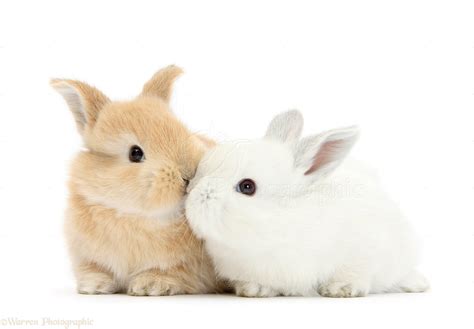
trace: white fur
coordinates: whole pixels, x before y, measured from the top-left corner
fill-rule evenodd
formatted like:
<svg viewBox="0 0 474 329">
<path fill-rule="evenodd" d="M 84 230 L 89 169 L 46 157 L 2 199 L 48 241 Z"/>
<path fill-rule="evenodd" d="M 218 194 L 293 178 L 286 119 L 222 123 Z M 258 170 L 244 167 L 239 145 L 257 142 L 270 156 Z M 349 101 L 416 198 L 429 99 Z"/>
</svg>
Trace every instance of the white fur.
<svg viewBox="0 0 474 329">
<path fill-rule="evenodd" d="M 197 235 L 205 240 L 207 249 L 214 261 L 219 275 L 234 282 L 238 294 L 246 296 L 309 295 L 319 294 L 332 297 L 352 297 L 388 291 L 425 291 L 428 286 L 426 280 L 414 270 L 418 262 L 416 241 L 410 225 L 405 221 L 396 204 L 383 192 L 375 175 L 361 164 L 351 160 L 342 161 L 358 137 L 354 127 L 330 131 L 296 143 L 300 122 L 296 122 L 293 110 L 287 123 L 298 127 L 294 130 L 286 128 L 273 129 L 271 124 L 264 139 L 260 140 L 219 145 L 205 155 L 189 188 L 190 192 L 186 202 L 186 214 L 191 226 Z M 257 191 L 252 197 L 236 192 L 237 183 L 245 178 L 253 179 L 257 184 Z M 323 144 L 338 138 L 342 141 L 338 144 Z M 282 131 L 288 131 L 292 136 L 281 136 Z M 279 115 L 278 125 L 285 121 Z M 270 136 L 272 130 L 277 134 Z"/>
</svg>

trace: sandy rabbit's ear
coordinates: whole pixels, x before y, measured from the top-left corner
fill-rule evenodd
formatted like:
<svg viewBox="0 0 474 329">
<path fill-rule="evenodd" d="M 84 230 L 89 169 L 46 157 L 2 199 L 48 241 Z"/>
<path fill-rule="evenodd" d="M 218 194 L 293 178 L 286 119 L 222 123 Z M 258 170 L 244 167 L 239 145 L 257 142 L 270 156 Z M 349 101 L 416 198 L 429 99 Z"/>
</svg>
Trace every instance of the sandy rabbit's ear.
<svg viewBox="0 0 474 329">
<path fill-rule="evenodd" d="M 87 125 L 90 127 L 95 124 L 100 110 L 106 104 L 110 101 L 105 95 L 95 88 L 79 81 L 62 79 L 52 79 L 50 83 L 53 88 L 61 94 L 67 103 L 75 119 L 78 130 L 82 135 Z"/>
<path fill-rule="evenodd" d="M 298 143 L 295 153 L 295 164 L 297 168 L 301 169 L 304 175 L 309 175 L 313 178 L 324 176 L 332 172 L 345 158 L 357 140 L 359 135 L 359 128 L 353 125 L 352 127 L 330 130 L 314 136 L 310 136 L 303 139 Z"/>
<path fill-rule="evenodd" d="M 155 73 L 151 79 L 145 84 L 143 88 L 142 95 L 152 95 L 160 97 L 167 103 L 169 103 L 171 97 L 172 89 L 173 84 L 177 77 L 183 73 L 182 69 L 174 65 L 169 66 L 164 68 Z"/>
<path fill-rule="evenodd" d="M 272 139 L 280 141 L 284 143 L 296 141 L 300 136 L 302 131 L 303 125 L 303 117 L 301 113 L 297 110 L 291 110 L 282 113 L 273 118 L 268 127 L 265 136 L 268 139 Z"/>
</svg>

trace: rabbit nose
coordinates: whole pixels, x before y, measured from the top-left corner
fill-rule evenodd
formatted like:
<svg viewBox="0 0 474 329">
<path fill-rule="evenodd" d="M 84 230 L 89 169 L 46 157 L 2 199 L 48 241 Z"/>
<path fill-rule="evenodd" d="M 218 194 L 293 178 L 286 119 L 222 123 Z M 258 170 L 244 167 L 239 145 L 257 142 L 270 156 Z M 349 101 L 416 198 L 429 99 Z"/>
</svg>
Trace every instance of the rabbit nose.
<svg viewBox="0 0 474 329">
<path fill-rule="evenodd" d="M 199 197 L 202 203 L 208 202 L 209 201 L 216 200 L 218 195 L 218 191 L 216 183 L 214 181 L 204 178 L 195 186 L 196 192 L 197 192 L 199 193 Z M 192 181 L 190 185 L 193 185 Z"/>
<path fill-rule="evenodd" d="M 201 196 L 204 201 L 207 201 L 215 198 L 215 192 L 216 192 L 214 188 L 210 186 L 208 186 L 201 190 Z"/>
</svg>

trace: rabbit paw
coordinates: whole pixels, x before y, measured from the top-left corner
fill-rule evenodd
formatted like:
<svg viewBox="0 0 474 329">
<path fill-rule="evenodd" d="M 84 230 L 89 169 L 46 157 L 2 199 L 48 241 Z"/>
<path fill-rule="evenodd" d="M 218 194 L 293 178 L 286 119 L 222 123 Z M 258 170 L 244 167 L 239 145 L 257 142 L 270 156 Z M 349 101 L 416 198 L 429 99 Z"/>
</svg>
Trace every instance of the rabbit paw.
<svg viewBox="0 0 474 329">
<path fill-rule="evenodd" d="M 236 281 L 238 282 L 234 282 L 235 291 L 236 295 L 243 297 L 274 297 L 280 295 L 277 291 L 269 287 L 260 285 L 260 284 L 248 282 Z"/>
<path fill-rule="evenodd" d="M 409 293 L 416 293 L 423 292 L 429 289 L 429 283 L 425 277 L 421 274 L 417 272 L 412 272 L 406 276 L 398 285 L 401 291 Z"/>
<path fill-rule="evenodd" d="M 136 277 L 132 279 L 129 285 L 127 294 L 134 296 L 166 296 L 180 294 L 186 293 L 185 292 L 180 284 L 174 280 L 165 276 L 155 273 L 150 273 L 146 272 L 137 275 Z"/>
<path fill-rule="evenodd" d="M 97 272 L 99 273 L 88 273 L 79 279 L 77 285 L 77 289 L 80 294 L 114 294 L 119 290 L 117 285 L 114 280 L 109 274 L 105 273 Z"/>
<path fill-rule="evenodd" d="M 368 290 L 364 287 L 359 287 L 355 284 L 346 282 L 336 281 L 332 281 L 328 283 L 323 284 L 318 287 L 318 294 L 324 297 L 342 298 L 353 297 L 363 297 L 368 294 Z"/>
</svg>

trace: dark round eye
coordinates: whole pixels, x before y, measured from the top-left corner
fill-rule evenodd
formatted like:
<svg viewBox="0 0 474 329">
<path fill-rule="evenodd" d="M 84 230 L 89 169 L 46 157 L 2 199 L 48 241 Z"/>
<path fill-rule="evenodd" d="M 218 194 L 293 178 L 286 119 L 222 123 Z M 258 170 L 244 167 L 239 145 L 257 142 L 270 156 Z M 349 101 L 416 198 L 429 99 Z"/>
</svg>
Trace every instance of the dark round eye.
<svg viewBox="0 0 474 329">
<path fill-rule="evenodd" d="M 143 161 L 144 159 L 144 153 L 142 149 L 139 146 L 135 145 L 130 148 L 129 156 L 129 160 L 132 162 L 138 163 Z"/>
<path fill-rule="evenodd" d="M 256 191 L 256 185 L 254 181 L 250 179 L 247 178 L 240 181 L 237 186 L 237 192 L 250 196 L 254 195 Z"/>
</svg>

